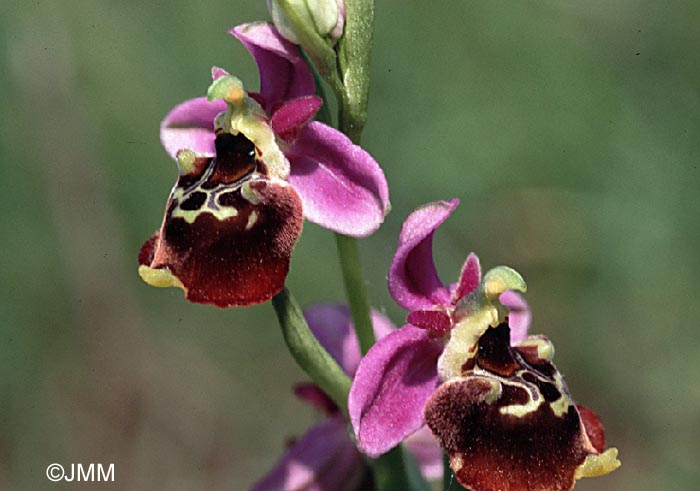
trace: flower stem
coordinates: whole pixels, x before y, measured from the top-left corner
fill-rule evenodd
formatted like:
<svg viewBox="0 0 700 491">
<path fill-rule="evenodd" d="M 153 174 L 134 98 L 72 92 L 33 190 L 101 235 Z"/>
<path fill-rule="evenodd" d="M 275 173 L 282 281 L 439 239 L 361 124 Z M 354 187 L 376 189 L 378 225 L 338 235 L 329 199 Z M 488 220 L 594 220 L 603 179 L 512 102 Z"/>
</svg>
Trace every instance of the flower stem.
<svg viewBox="0 0 700 491">
<path fill-rule="evenodd" d="M 328 79 L 335 93 L 338 106 L 338 129 L 345 134 L 356 144 L 360 143 L 362 130 L 367 118 L 367 110 L 369 83 L 369 59 L 372 43 L 372 30 L 374 14 L 374 0 L 345 0 L 345 29 L 338 46 L 338 64 L 340 78 L 337 73 Z M 363 355 L 368 351 L 375 341 L 356 239 L 336 233 L 336 240 L 346 293 L 360 347 Z"/>
<path fill-rule="evenodd" d="M 336 241 L 340 264 L 342 271 L 345 289 L 355 329 L 363 356 L 369 350 L 375 341 L 366 290 L 357 245 L 357 239 L 336 233 Z"/>
<path fill-rule="evenodd" d="M 288 290 L 285 288 L 271 300 L 283 333 L 284 339 L 292 355 L 297 363 L 326 394 L 336 403 L 347 418 L 347 402 L 351 381 L 342 369 L 318 341 L 309 328 L 300 308 Z"/>
<path fill-rule="evenodd" d="M 338 44 L 338 62 L 342 84 L 344 91 L 342 104 L 339 104 L 339 129 L 349 136 L 352 141 L 357 144 L 367 119 L 367 111 L 369 88 L 369 62 L 373 38 L 374 0 L 345 0 L 345 26 L 344 33 Z"/>
</svg>

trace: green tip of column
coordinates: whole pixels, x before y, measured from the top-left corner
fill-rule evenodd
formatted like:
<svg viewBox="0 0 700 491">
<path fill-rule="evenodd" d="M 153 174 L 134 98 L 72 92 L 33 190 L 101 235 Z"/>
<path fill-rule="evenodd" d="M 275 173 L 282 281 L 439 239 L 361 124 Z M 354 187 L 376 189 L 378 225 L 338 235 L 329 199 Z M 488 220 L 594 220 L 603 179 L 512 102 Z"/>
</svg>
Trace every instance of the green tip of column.
<svg viewBox="0 0 700 491">
<path fill-rule="evenodd" d="M 527 291 L 527 286 L 525 281 L 519 273 L 510 267 L 504 266 L 499 266 L 488 271 L 482 281 L 483 289 L 486 296 L 490 298 L 495 298 L 499 296 L 507 290 L 515 290 L 523 293 Z"/>
<path fill-rule="evenodd" d="M 226 75 L 215 80 L 209 87 L 207 91 L 207 100 L 211 102 L 218 99 L 222 99 L 228 103 L 234 105 L 240 105 L 247 96 L 247 95 L 242 82 L 236 77 L 232 75 Z"/>
</svg>

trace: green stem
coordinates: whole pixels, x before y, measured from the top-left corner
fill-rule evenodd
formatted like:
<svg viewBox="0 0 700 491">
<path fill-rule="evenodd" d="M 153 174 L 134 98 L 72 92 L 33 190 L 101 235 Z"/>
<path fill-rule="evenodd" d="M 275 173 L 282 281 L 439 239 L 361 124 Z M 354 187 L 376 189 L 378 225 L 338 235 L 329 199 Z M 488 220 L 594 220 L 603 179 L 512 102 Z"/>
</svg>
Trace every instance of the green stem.
<svg viewBox="0 0 700 491">
<path fill-rule="evenodd" d="M 320 344 L 309 328 L 303 316 L 301 309 L 287 289 L 285 288 L 271 300 L 280 325 L 282 329 L 284 338 L 290 352 L 297 363 L 326 394 L 336 403 L 347 418 L 347 401 L 351 382 L 349 378 L 331 356 Z"/>
<path fill-rule="evenodd" d="M 360 262 L 356 239 L 340 234 L 335 234 L 340 263 L 342 271 L 345 289 L 355 329 L 363 356 L 375 342 L 367 295 Z"/>
<path fill-rule="evenodd" d="M 339 106 L 339 129 L 349 136 L 353 142 L 358 143 L 367 118 L 367 113 L 369 86 L 370 53 L 372 45 L 374 13 L 374 0 L 345 0 L 345 27 L 343 36 L 339 42 L 338 51 L 338 61 L 345 100 Z"/>
<path fill-rule="evenodd" d="M 349 137 L 355 144 L 359 144 L 362 130 L 367 118 L 367 106 L 369 82 L 369 57 L 372 41 L 372 29 L 374 13 L 374 0 L 345 0 L 345 30 L 338 47 L 338 66 L 342 79 L 335 73 L 327 79 L 334 91 L 338 106 L 338 129 Z M 358 252 L 356 239 L 336 233 L 336 240 L 346 293 L 346 294 L 363 356 L 375 342 L 364 280 Z"/>
</svg>

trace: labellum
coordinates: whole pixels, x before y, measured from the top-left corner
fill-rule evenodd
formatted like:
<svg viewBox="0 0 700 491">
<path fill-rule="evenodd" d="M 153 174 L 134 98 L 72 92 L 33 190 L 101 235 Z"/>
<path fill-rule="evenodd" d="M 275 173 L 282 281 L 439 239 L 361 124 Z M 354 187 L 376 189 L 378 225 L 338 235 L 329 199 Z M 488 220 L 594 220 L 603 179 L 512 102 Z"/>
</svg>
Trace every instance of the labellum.
<svg viewBox="0 0 700 491">
<path fill-rule="evenodd" d="M 142 248 L 139 258 L 139 273 L 146 282 L 155 286 L 176 286 L 185 290 L 187 300 L 224 307 L 260 303 L 268 300 L 282 289 L 289 268 L 290 256 L 302 228 L 302 205 L 296 190 L 284 180 L 270 174 L 264 155 L 243 133 L 233 134 L 219 130 L 215 139 L 216 153 L 215 158 L 201 157 L 186 149 L 178 153 L 179 178 L 170 195 L 161 229 Z"/>
<path fill-rule="evenodd" d="M 571 397 L 561 375 L 551 361 L 554 351 L 552 344 L 543 336 L 530 336 L 511 347 L 508 320 L 494 327 L 488 328 L 478 340 L 476 348 L 463 362 L 460 375 L 453 376 L 438 387 L 425 406 L 424 419 L 450 457 L 450 464 L 458 481 L 473 491 L 559 491 L 573 489 L 576 479 L 607 474 L 620 466 L 615 448 L 605 449 L 604 431 L 596 415 L 590 410 L 576 404 Z"/>
</svg>

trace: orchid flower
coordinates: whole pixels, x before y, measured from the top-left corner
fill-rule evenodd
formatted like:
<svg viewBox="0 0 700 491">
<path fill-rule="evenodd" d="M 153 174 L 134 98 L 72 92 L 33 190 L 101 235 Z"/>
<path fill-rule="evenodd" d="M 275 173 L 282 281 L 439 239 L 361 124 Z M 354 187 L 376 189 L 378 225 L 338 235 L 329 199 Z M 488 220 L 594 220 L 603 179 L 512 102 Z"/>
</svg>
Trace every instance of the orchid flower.
<svg viewBox="0 0 700 491">
<path fill-rule="evenodd" d="M 260 303 L 268 300 L 282 289 L 288 271 L 291 253 L 302 230 L 302 217 L 340 234 L 358 237 L 370 235 L 380 226 L 388 209 L 388 188 L 383 172 L 371 155 L 353 143 L 342 133 L 320 122 L 311 121 L 323 102 L 315 94 L 314 76 L 294 45 L 282 38 L 271 24 L 255 23 L 238 26 L 229 32 L 241 41 L 255 59 L 260 73 L 260 93 L 248 93 L 239 79 L 216 67 L 212 69 L 213 82 L 206 98 L 196 98 L 176 106 L 165 118 L 161 126 L 161 139 L 166 150 L 178 162 L 179 178 L 170 195 L 160 230 L 143 246 L 139 258 L 139 273 L 146 282 L 155 286 L 175 286 L 183 289 L 188 300 L 223 307 Z"/>
<path fill-rule="evenodd" d="M 415 211 L 404 223 L 389 274 L 389 289 L 396 302 L 409 311 L 408 324 L 378 342 L 360 362 L 349 396 L 349 414 L 360 450 L 373 458 L 386 452 L 427 423 L 449 456 L 451 466 L 459 482 L 473 491 L 515 490 L 572 490 L 576 479 L 609 473 L 619 466 L 616 448 L 605 450 L 604 431 L 596 415 L 573 401 L 561 375 L 551 362 L 554 348 L 544 336 L 527 336 L 531 316 L 527 304 L 514 290 L 525 292 L 525 284 L 518 272 L 503 266 L 492 269 L 482 277 L 477 256 L 469 254 L 456 285 L 446 286 L 439 279 L 432 258 L 432 240 L 435 230 L 456 208 L 458 200 L 431 203 Z"/>
<path fill-rule="evenodd" d="M 271 471 L 253 486 L 253 491 L 360 491 L 368 489 L 367 481 L 370 477 L 368 464 L 348 434 L 346 422 L 334 402 L 313 383 L 301 383 L 294 388 L 298 397 L 321 411 L 325 418 L 292 443 Z M 360 350 L 347 306 L 327 304 L 307 309 L 304 314 L 310 328 L 321 344 L 349 376 L 353 376 L 360 361 Z M 407 447 L 413 454 L 426 478 L 437 479 L 442 475 L 442 453 L 435 439 L 427 428 L 413 435 L 406 441 Z M 380 340 L 393 331 L 394 327 L 387 318 L 373 310 L 371 314 L 375 336 Z"/>
</svg>

